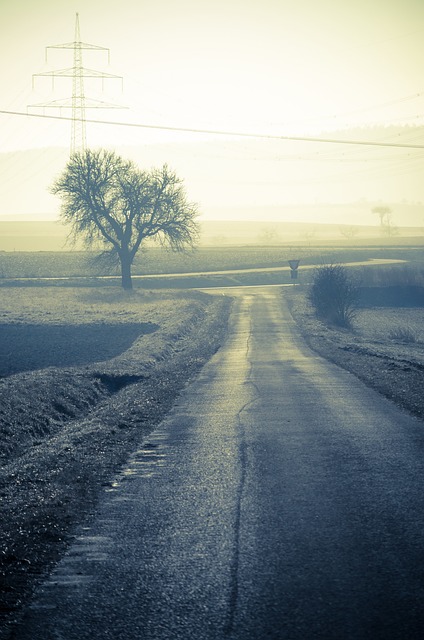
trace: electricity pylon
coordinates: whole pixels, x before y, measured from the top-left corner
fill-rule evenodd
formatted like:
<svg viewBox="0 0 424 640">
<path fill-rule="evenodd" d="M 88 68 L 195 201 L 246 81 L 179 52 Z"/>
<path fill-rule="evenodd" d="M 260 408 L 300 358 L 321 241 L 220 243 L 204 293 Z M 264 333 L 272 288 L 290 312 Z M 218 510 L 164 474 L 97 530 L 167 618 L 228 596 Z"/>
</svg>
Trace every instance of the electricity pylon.
<svg viewBox="0 0 424 640">
<path fill-rule="evenodd" d="M 122 84 L 122 77 L 112 74 L 84 68 L 82 60 L 82 50 L 89 50 L 108 53 L 108 62 L 110 62 L 110 52 L 108 48 L 82 42 L 80 36 L 79 15 L 77 12 L 75 26 L 75 42 L 46 46 L 46 62 L 48 49 L 68 49 L 73 50 L 73 67 L 69 68 L 34 74 L 33 79 L 33 87 L 35 77 L 48 76 L 52 78 L 52 85 L 54 89 L 54 79 L 58 77 L 72 77 L 73 82 L 72 89 L 72 97 L 27 106 L 45 108 L 72 109 L 71 144 L 71 155 L 76 152 L 86 150 L 86 123 L 85 112 L 87 108 L 94 109 L 108 109 L 125 108 L 118 105 L 97 100 L 86 98 L 84 91 L 84 78 L 94 78 L 101 79 L 103 88 L 105 79 L 120 79 Z"/>
</svg>

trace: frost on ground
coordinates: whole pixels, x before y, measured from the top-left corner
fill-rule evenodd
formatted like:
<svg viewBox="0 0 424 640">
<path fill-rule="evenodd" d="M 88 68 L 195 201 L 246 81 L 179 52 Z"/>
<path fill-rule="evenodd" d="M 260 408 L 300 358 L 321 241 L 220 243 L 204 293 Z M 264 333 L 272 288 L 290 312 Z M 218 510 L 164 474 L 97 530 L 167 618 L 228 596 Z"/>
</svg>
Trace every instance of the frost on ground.
<svg viewBox="0 0 424 640">
<path fill-rule="evenodd" d="M 355 332 L 365 340 L 386 344 L 388 342 L 398 349 L 409 342 L 410 344 L 414 344 L 414 353 L 418 354 L 420 349 L 424 344 L 424 309 L 420 308 L 377 308 L 371 309 L 361 309 L 355 320 Z M 413 340 L 409 341 L 407 337 L 402 338 L 402 332 L 409 332 Z"/>
<path fill-rule="evenodd" d="M 305 290 L 300 287 L 285 293 L 288 299 L 292 314 L 307 341 L 315 351 L 358 376 L 364 382 L 418 417 L 424 420 L 424 396 L 422 392 L 424 385 L 424 308 L 374 308 L 360 309 L 355 317 L 352 331 L 327 326 L 316 318 L 312 308 L 307 299 Z"/>
<path fill-rule="evenodd" d="M 6 637 L 11 624 L 42 574 L 56 561 L 65 548 L 75 525 L 90 514 L 100 493 L 130 454 L 162 419 L 183 387 L 217 349 L 224 338 L 230 302 L 228 298 L 211 297 L 198 293 L 177 294 L 138 292 L 127 294 L 116 288 L 80 289 L 51 287 L 0 289 L 0 346 L 13 355 L 3 367 L 0 380 L 0 494 L 3 516 L 0 521 L 0 604 Z M 59 366 L 63 351 L 65 366 Z M 70 337 L 75 343 L 66 350 Z M 13 375 L 7 375 L 6 367 L 12 368 Z"/>
</svg>

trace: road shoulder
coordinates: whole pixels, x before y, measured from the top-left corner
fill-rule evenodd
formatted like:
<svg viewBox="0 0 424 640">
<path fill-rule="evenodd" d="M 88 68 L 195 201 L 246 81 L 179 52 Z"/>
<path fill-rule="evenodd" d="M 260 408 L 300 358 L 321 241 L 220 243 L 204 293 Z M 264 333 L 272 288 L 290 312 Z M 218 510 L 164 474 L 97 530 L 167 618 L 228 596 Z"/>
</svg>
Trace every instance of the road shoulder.
<svg viewBox="0 0 424 640">
<path fill-rule="evenodd" d="M 291 313 L 308 345 L 315 351 L 332 362 L 354 374 L 368 386 L 373 388 L 396 404 L 419 418 L 424 420 L 424 398 L 422 392 L 424 385 L 424 348 L 421 343 L 411 347 L 388 339 L 383 335 L 376 341 L 363 336 L 354 321 L 352 331 L 327 326 L 316 318 L 311 307 L 308 303 L 305 290 L 299 287 L 290 290 L 284 289 L 283 292 Z M 416 312 L 422 314 L 422 309 Z"/>
</svg>

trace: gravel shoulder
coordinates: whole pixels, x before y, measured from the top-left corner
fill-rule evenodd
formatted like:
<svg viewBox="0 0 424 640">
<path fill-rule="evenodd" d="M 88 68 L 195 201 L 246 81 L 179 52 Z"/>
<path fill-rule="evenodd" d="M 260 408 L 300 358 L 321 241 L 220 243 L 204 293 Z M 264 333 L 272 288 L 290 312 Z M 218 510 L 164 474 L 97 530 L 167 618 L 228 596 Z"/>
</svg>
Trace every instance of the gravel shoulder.
<svg viewBox="0 0 424 640">
<path fill-rule="evenodd" d="M 284 291 L 293 317 L 310 347 L 318 353 L 336 364 L 353 373 L 368 385 L 420 419 L 424 419 L 424 396 L 422 392 L 424 385 L 424 310 L 420 308 L 411 309 L 399 308 L 377 308 L 360 309 L 354 321 L 352 330 L 345 330 L 327 326 L 316 318 L 307 300 L 305 289 L 298 287 Z M 408 327 L 416 339 L 412 344 L 391 337 L 392 333 Z"/>
<path fill-rule="evenodd" d="M 33 291 L 12 291 L 12 300 L 2 300 L 5 325 L 19 326 L 21 334 L 29 325 L 71 328 L 77 336 L 76 328 L 87 329 L 87 325 L 97 325 L 97 331 L 106 335 L 103 352 L 101 344 L 83 340 L 84 364 L 22 371 L 26 360 L 23 352 L 20 372 L 0 379 L 1 413 L 0 495 L 2 506 L 0 525 L 0 638 L 11 638 L 13 623 L 38 583 L 64 552 L 71 540 L 77 525 L 90 519 L 99 497 L 132 452 L 164 417 L 181 391 L 219 347 L 224 339 L 231 300 L 197 293 L 135 293 L 131 298 L 123 299 L 123 292 L 106 290 L 95 292 L 68 291 L 42 292 L 43 300 Z M 108 353 L 111 323 L 121 325 L 125 350 L 111 358 L 99 359 L 99 354 Z M 20 357 L 17 348 L 13 366 L 18 367 Z"/>
</svg>

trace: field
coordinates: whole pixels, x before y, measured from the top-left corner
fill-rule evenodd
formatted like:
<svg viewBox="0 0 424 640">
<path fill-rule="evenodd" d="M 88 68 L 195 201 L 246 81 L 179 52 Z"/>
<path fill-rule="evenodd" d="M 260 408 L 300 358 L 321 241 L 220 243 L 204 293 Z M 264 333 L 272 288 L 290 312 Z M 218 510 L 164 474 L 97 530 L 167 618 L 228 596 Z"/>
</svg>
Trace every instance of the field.
<svg viewBox="0 0 424 640">
<path fill-rule="evenodd" d="M 268 249 L 255 247 L 251 248 L 200 249 L 188 254 L 180 254 L 153 248 L 139 254 L 133 264 L 133 275 L 169 274 L 257 267 L 270 267 L 285 263 L 291 256 L 290 250 L 273 247 Z M 61 253 L 51 252 L 0 252 L 0 278 L 33 278 L 48 277 L 65 278 L 106 276 L 119 274 L 118 270 L 96 260 L 96 254 L 91 252 L 65 252 Z M 301 249 L 302 257 L 305 261 L 312 258 L 313 252 Z"/>
<path fill-rule="evenodd" d="M 14 440 L 21 441 L 24 433 L 29 446 L 32 440 L 31 432 L 39 441 L 41 432 L 45 438 L 59 429 L 64 419 L 81 416 L 93 410 L 115 380 L 115 386 L 134 377 L 145 375 L 145 370 L 172 351 L 201 320 L 209 320 L 205 315 L 217 307 L 217 301 L 198 293 L 176 294 L 136 292 L 128 294 L 115 287 L 97 289 L 64 287 L 20 288 L 0 289 L 0 376 L 4 378 L 0 383 L 0 459 L 5 459 L 14 447 Z M 87 396 L 87 402 L 79 406 L 78 397 Z M 59 405 L 63 407 L 62 416 L 57 409 Z M 9 429 L 12 421 L 15 429 Z"/>
<path fill-rule="evenodd" d="M 183 310 L 184 304 L 176 300 L 168 300 L 165 296 L 153 298 L 149 294 L 128 296 L 113 287 L 99 290 L 67 287 L 37 287 L 0 289 L 0 376 L 51 366 L 80 366 L 98 360 L 108 360 L 127 350 L 139 336 L 156 331 L 159 326 L 156 322 L 165 323 L 169 315 Z"/>
<path fill-rule="evenodd" d="M 383 343 L 388 342 L 388 346 L 393 346 L 397 345 L 398 349 L 416 350 L 424 345 L 424 310 L 421 308 L 384 308 L 379 307 L 371 309 L 362 309 L 357 315 L 354 321 L 355 334 L 362 337 L 367 342 Z"/>
<path fill-rule="evenodd" d="M 184 254 L 175 253 L 156 248 L 150 248 L 137 256 L 133 266 L 133 275 L 177 274 L 220 271 L 236 269 L 247 269 L 288 266 L 288 260 L 295 258 L 300 259 L 300 267 L 328 262 L 349 262 L 383 258 L 390 259 L 407 260 L 413 264 L 424 262 L 424 252 L 422 248 L 404 247 L 331 248 L 309 247 L 261 247 L 250 246 L 244 247 L 200 248 L 192 253 Z M 110 269 L 107 265 L 98 261 L 94 252 L 0 252 L 0 284 L 7 284 L 7 280 L 23 278 L 93 278 L 120 274 L 117 268 Z"/>
</svg>

